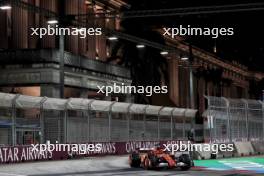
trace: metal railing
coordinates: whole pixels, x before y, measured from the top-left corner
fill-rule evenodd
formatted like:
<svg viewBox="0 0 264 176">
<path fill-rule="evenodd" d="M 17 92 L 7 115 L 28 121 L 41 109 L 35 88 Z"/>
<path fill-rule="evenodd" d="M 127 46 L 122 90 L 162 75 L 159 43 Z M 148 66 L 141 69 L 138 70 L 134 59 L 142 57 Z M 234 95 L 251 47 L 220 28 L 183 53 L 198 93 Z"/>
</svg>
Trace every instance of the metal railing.
<svg viewBox="0 0 264 176">
<path fill-rule="evenodd" d="M 36 143 L 42 143 L 48 140 L 54 143 L 57 141 L 67 143 L 98 142 L 102 142 L 137 141 L 150 141 L 155 140 L 159 141 L 166 140 L 187 140 L 188 132 L 195 127 L 193 123 L 197 110 L 179 108 L 127 103 L 116 102 L 77 98 L 62 99 L 42 97 L 34 97 L 30 96 L 0 93 L 0 132 L 1 130 L 0 141 L 0 145 L 14 145 Z"/>
<path fill-rule="evenodd" d="M 208 109 L 203 113 L 204 119 L 204 132 L 206 141 L 215 142 L 223 142 L 246 141 L 255 141 L 264 140 L 264 106 L 263 102 L 255 100 L 243 99 L 230 99 L 222 97 L 205 96 L 208 101 Z"/>
</svg>

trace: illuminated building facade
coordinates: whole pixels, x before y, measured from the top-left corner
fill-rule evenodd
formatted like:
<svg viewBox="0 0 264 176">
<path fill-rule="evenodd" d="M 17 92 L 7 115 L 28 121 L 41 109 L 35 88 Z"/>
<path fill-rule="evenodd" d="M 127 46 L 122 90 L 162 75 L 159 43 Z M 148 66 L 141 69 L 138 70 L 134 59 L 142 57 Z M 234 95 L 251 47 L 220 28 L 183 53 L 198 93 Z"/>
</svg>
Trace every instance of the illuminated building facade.
<svg viewBox="0 0 264 176">
<path fill-rule="evenodd" d="M 47 27 L 49 18 L 45 15 L 25 8 L 18 4 L 11 9 L 6 11 L 0 11 L 0 50 L 1 71 L 0 78 L 0 90 L 4 92 L 18 93 L 37 96 L 60 97 L 60 65 L 59 36 L 45 36 L 41 40 L 39 37 L 30 35 L 30 27 Z M 250 80 L 261 80 L 264 76 L 260 73 L 252 73 L 245 67 L 236 63 L 230 63 L 223 61 L 212 54 L 192 46 L 193 61 L 190 63 L 181 60 L 181 54 L 189 52 L 189 45 L 180 40 L 165 38 L 168 46 L 176 47 L 181 53 L 171 53 L 167 54 L 169 81 L 169 95 L 166 97 L 162 96 L 158 101 L 154 99 L 153 104 L 160 104 L 162 103 L 173 106 L 199 108 L 201 113 L 205 108 L 205 104 L 204 95 L 221 96 L 237 98 L 250 98 L 249 89 Z M 64 93 L 64 97 L 74 97 L 93 98 L 123 101 L 131 101 L 131 95 L 112 95 L 112 97 L 106 97 L 97 93 L 97 85 L 111 85 L 115 82 L 121 84 L 130 85 L 132 81 L 129 68 L 116 64 L 114 61 L 110 63 L 106 62 L 111 53 L 112 42 L 109 38 L 108 34 L 103 33 L 101 36 L 89 36 L 86 38 L 81 38 L 77 36 L 65 36 L 64 81 L 65 88 Z M 126 3 L 120 0 L 103 1 L 99 0 L 95 1 L 89 0 L 69 0 L 65 1 L 51 0 L 25 0 L 24 2 L 36 7 L 46 9 L 55 13 L 64 13 L 68 19 L 77 19 L 82 21 L 88 27 L 99 26 L 115 30 L 121 29 L 119 17 L 114 18 L 100 17 L 95 20 L 94 16 L 88 17 L 84 19 L 75 16 L 77 15 L 98 13 L 103 14 L 107 12 L 119 12 L 121 8 L 129 7 Z M 193 78 L 193 91 L 190 91 L 190 67 L 192 68 Z"/>
</svg>

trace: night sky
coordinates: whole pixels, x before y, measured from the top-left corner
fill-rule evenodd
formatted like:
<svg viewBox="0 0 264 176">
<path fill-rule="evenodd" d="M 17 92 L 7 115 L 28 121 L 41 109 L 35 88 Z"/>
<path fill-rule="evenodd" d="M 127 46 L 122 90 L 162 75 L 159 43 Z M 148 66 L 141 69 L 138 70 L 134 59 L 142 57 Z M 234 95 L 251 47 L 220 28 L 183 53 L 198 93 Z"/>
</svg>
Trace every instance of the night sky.
<svg viewBox="0 0 264 176">
<path fill-rule="evenodd" d="M 142 28 L 141 30 L 145 31 L 166 26 L 174 27 L 181 24 L 185 26 L 189 24 L 194 27 L 223 27 L 227 28 L 230 27 L 234 28 L 235 36 L 224 36 L 214 39 L 208 36 L 196 37 L 198 36 L 189 36 L 185 38 L 185 40 L 205 50 L 212 52 L 215 45 L 216 45 L 217 51 L 216 55 L 221 57 L 221 59 L 229 60 L 230 61 L 235 60 L 249 67 L 250 70 L 260 71 L 264 72 L 264 45 L 263 41 L 264 37 L 264 26 L 263 24 L 264 10 L 260 11 L 238 12 L 212 14 L 192 15 L 181 16 L 161 17 L 141 18 L 127 19 L 127 22 L 134 24 L 135 30 Z M 239 1 L 226 1 L 220 0 L 208 1 L 186 0 L 182 1 L 168 0 L 151 1 L 147 0 L 126 0 L 131 6 L 129 11 L 138 10 L 163 9 L 167 9 L 185 7 L 192 7 L 233 4 L 252 3 L 259 3 L 262 1 L 251 1 L 247 0 Z"/>
</svg>

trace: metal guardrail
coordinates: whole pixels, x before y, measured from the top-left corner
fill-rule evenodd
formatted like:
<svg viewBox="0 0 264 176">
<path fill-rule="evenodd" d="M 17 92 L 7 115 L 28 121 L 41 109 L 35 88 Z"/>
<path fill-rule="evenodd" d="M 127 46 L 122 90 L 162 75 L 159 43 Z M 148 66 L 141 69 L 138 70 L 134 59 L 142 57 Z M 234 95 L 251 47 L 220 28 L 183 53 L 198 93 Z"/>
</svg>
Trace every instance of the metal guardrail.
<svg viewBox="0 0 264 176">
<path fill-rule="evenodd" d="M 66 143 L 99 142 L 142 141 L 159 140 L 186 140 L 188 137 L 187 133 L 193 128 L 192 123 L 198 110 L 191 109 L 187 109 L 139 104 L 97 100 L 77 98 L 61 99 L 57 98 L 37 97 L 4 93 L 0 93 L 0 109 L 9 113 L 5 119 L 9 122 L 1 122 L 0 116 L 0 129 L 4 135 L 0 136 L 0 144 L 12 145 L 16 145 L 18 141 L 22 141 L 16 135 L 27 137 L 26 132 L 32 135 L 33 140 L 28 141 L 37 143 L 49 140 L 54 143 L 57 141 Z"/>
<path fill-rule="evenodd" d="M 203 113 L 204 119 L 204 128 L 205 140 L 212 142 L 224 142 L 247 141 L 257 141 L 264 140 L 264 103 L 260 101 L 255 100 L 243 99 L 234 99 L 219 97 L 205 96 L 208 101 L 208 109 Z"/>
</svg>

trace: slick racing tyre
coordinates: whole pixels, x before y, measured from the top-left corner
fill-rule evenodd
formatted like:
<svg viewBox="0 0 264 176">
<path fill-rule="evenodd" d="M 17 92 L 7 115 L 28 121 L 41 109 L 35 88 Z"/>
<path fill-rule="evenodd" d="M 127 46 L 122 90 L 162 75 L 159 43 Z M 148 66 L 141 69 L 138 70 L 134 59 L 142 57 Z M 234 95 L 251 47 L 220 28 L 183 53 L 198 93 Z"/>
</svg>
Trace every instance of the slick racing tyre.
<svg viewBox="0 0 264 176">
<path fill-rule="evenodd" d="M 190 169 L 192 166 L 192 161 L 190 157 L 190 155 L 186 154 L 182 154 L 179 158 L 179 162 L 183 162 L 185 165 L 181 167 L 180 166 L 181 170 L 185 171 Z"/>
<path fill-rule="evenodd" d="M 132 154 L 133 155 L 129 157 L 129 163 L 130 167 L 140 167 L 140 163 L 141 163 L 139 156 L 136 156 Z"/>
<path fill-rule="evenodd" d="M 151 160 L 150 162 L 149 158 L 145 158 L 144 161 L 143 165 L 144 169 L 148 170 L 151 169 Z"/>
</svg>

